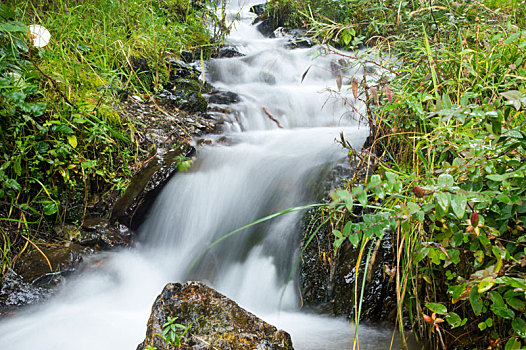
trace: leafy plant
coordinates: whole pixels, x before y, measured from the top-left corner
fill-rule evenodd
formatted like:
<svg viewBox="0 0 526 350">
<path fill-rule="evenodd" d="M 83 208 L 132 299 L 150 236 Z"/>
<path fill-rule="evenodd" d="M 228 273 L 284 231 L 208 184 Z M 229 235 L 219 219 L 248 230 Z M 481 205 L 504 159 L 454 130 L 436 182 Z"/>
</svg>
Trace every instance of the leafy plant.
<svg viewBox="0 0 526 350">
<path fill-rule="evenodd" d="M 177 323 L 176 321 L 179 317 L 174 317 L 168 316 L 167 322 L 163 324 L 163 330 L 162 334 L 155 334 L 163 339 L 167 346 L 174 346 L 180 349 L 182 341 L 189 330 L 192 327 L 193 323 L 188 324 L 190 325 L 185 325 Z"/>
</svg>

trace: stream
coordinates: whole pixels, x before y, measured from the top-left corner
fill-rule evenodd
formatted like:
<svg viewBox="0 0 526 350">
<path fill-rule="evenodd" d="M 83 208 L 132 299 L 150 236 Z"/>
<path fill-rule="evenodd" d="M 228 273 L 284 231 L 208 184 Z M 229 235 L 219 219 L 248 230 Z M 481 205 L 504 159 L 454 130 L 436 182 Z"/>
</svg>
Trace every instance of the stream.
<svg viewBox="0 0 526 350">
<path fill-rule="evenodd" d="M 334 67 L 341 57 L 326 53 L 319 47 L 288 49 L 290 37 L 265 38 L 252 23 L 256 16 L 248 10 L 262 1 L 232 1 L 227 7 L 229 18 L 236 19 L 227 42 L 245 56 L 208 61 L 204 77 L 218 89 L 238 94 L 241 102 L 227 106 L 229 112 L 216 112 L 216 117 L 225 119 L 223 135 L 206 135 L 211 144 L 198 147 L 196 159 L 190 169 L 173 177 L 158 198 L 147 220 L 140 229 L 134 248 L 102 253 L 86 259 L 84 272 L 70 279 L 58 294 L 44 304 L 29 308 L 0 323 L 0 349 L 21 350 L 37 349 L 42 350 L 124 350 L 134 349 L 143 340 L 152 303 L 167 282 L 190 280 L 204 281 L 268 322 L 291 333 L 295 349 L 352 349 L 353 326 L 344 319 L 302 312 L 297 281 L 288 279 L 299 253 L 302 212 L 295 212 L 249 228 L 225 240 L 207 252 L 188 275 L 190 264 L 210 243 L 235 229 L 267 215 L 292 207 L 312 203 L 320 182 L 336 165 L 346 161 L 347 151 L 334 141 L 342 132 L 355 149 L 360 149 L 368 134 L 367 126 L 359 122 L 349 103 L 359 110 L 365 108 L 353 98 L 345 82 L 339 95 Z M 360 325 L 360 349 L 389 349 L 393 330 Z M 354 70 L 361 77 L 361 67 Z"/>
</svg>

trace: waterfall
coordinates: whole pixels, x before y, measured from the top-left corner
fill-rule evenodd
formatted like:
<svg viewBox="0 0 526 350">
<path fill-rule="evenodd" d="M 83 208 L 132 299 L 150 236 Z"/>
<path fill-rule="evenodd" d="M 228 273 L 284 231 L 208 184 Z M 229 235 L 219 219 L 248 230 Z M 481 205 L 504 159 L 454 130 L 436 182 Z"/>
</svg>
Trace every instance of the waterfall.
<svg viewBox="0 0 526 350">
<path fill-rule="evenodd" d="M 228 18 L 234 22 L 227 43 L 245 56 L 210 60 L 206 63 L 205 76 L 217 89 L 236 93 L 241 101 L 211 114 L 224 121 L 225 133 L 219 136 L 204 136 L 212 142 L 198 148 L 196 158 L 190 169 L 173 177 L 158 198 L 147 220 L 140 229 L 137 245 L 133 249 L 100 253 L 88 259 L 86 271 L 69 281 L 56 296 L 43 305 L 31 308 L 0 324 L 0 348 L 14 350 L 38 349 L 43 350 L 134 349 L 143 338 L 152 302 L 167 282 L 182 281 L 189 278 L 206 282 L 257 315 L 291 333 L 295 349 L 348 349 L 353 328 L 345 320 L 301 312 L 297 281 L 289 276 L 299 253 L 301 212 L 288 214 L 245 230 L 225 240 L 205 253 L 189 274 L 190 264 L 210 243 L 235 229 L 267 215 L 292 207 L 313 203 L 312 191 L 332 167 L 346 159 L 347 151 L 334 141 L 342 132 L 357 150 L 362 146 L 368 133 L 367 127 L 360 123 L 354 109 L 363 110 L 364 106 L 353 98 L 344 80 L 339 94 L 335 68 L 341 66 L 341 57 L 326 52 L 320 47 L 288 49 L 289 37 L 265 38 L 252 23 L 256 16 L 247 10 L 261 1 L 233 1 L 227 6 Z M 361 349 L 389 348 L 390 332 L 362 326 Z M 347 67 L 346 75 L 362 74 L 358 68 Z"/>
</svg>

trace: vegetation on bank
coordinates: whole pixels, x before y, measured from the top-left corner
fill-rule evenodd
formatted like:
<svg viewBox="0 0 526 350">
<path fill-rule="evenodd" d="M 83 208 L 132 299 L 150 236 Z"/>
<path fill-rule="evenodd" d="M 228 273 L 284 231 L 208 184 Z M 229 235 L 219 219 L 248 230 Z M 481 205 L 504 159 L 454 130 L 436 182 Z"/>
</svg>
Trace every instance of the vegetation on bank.
<svg viewBox="0 0 526 350">
<path fill-rule="evenodd" d="M 358 154 L 350 148 L 350 154 L 366 168 L 374 170 L 370 175 L 350 181 L 348 187 L 333 193 L 334 210 L 330 211 L 335 255 L 347 241 L 360 250 L 361 260 L 370 260 L 375 238 L 381 238 L 386 228 L 393 231 L 396 260 L 392 270 L 397 296 L 397 320 L 403 335 L 406 326 L 412 327 L 412 333 L 433 348 L 493 348 L 518 349 L 526 345 L 526 224 L 526 3 L 516 0 L 493 0 L 466 2 L 440 1 L 384 1 L 272 0 L 267 9 L 268 16 L 273 16 L 278 24 L 308 27 L 322 45 L 330 43 L 350 50 L 364 44 L 386 58 L 378 70 L 383 75 L 376 82 L 366 81 L 361 76 L 341 78 L 348 80 L 356 97 L 366 102 L 371 134 L 368 150 Z M 366 272 L 356 278 L 355 313 L 359 322 L 360 304 L 359 294 Z M 347 56 L 358 65 L 371 65 L 366 54 L 352 54 Z"/>
<path fill-rule="evenodd" d="M 91 1 L 66 0 L 62 1 L 27 0 L 2 2 L 0 8 L 0 195 L 1 276 L 8 272 L 10 267 L 23 252 L 37 247 L 40 241 L 51 242 L 63 239 L 52 228 L 65 222 L 80 225 L 84 219 L 87 208 L 102 200 L 108 193 L 123 192 L 131 176 L 148 154 L 141 153 L 136 126 L 128 116 L 118 113 L 115 107 L 121 100 L 133 95 L 142 96 L 145 101 L 167 81 L 171 69 L 167 59 L 179 59 L 183 52 L 196 53 L 197 59 L 209 57 L 213 45 L 222 40 L 220 32 L 213 32 L 207 27 L 211 20 L 219 20 L 204 2 L 185 0 L 150 0 L 141 2 L 97 0 Z M 33 46 L 28 27 L 33 24 L 42 25 L 51 32 L 51 40 L 43 49 Z"/>
</svg>

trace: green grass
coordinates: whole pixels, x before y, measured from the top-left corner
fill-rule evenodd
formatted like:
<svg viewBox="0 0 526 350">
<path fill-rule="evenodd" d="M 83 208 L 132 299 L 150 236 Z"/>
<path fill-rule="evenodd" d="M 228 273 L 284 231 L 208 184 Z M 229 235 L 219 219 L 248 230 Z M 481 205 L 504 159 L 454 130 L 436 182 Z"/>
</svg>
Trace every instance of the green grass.
<svg viewBox="0 0 526 350">
<path fill-rule="evenodd" d="M 60 239 L 53 234 L 52 226 L 66 222 L 80 224 L 85 217 L 87 204 L 93 197 L 109 191 L 122 191 L 140 160 L 133 121 L 119 114 L 115 107 L 120 101 L 120 93 L 141 95 L 147 98 L 161 88 L 169 74 L 168 59 L 179 59 L 182 51 L 193 51 L 197 57 L 207 58 L 222 38 L 220 31 L 210 32 L 206 22 L 219 21 L 204 3 L 185 0 L 150 0 L 137 3 L 128 1 L 106 0 L 81 1 L 69 0 L 54 2 L 39 0 L 3 2 L 0 9 L 0 99 L 2 103 L 0 110 L 0 227 L 3 240 L 2 255 L 2 273 L 6 272 L 11 260 L 28 247 L 26 239 L 35 240 L 42 238 L 48 241 Z M 51 40 L 45 48 L 32 47 L 27 33 L 29 24 L 41 24 L 51 32 Z"/>
<path fill-rule="evenodd" d="M 359 41 L 395 60 L 393 64 L 386 63 L 382 76 L 377 82 L 364 82 L 361 76 L 343 78 L 355 79 L 362 93 L 359 97 L 366 102 L 372 137 L 372 148 L 378 158 L 373 158 L 378 169 L 375 175 L 350 181 L 348 187 L 333 194 L 333 202 L 345 204 L 352 218 L 352 207 L 370 207 L 371 203 L 381 201 L 383 208 L 358 220 L 343 220 L 333 233 L 335 251 L 346 241 L 362 249 L 373 237 L 383 237 L 383 230 L 390 220 L 394 220 L 397 309 L 399 328 L 412 327 L 413 333 L 431 348 L 519 348 L 525 344 L 526 321 L 522 315 L 526 307 L 526 275 L 522 263 L 526 257 L 526 236 L 524 231 L 526 194 L 526 40 L 524 4 L 519 1 L 454 2 L 450 1 L 375 1 L 347 0 L 344 7 L 335 7 L 325 12 L 305 11 L 305 6 L 323 8 L 327 2 L 313 0 L 304 3 L 274 0 L 273 9 L 280 5 L 297 6 L 290 18 L 291 23 L 307 22 L 312 34 L 322 44 L 330 43 L 352 50 Z M 358 277 L 353 304 L 359 305 L 359 281 Z M 353 64 L 364 65 L 368 59 L 359 55 Z"/>
</svg>

